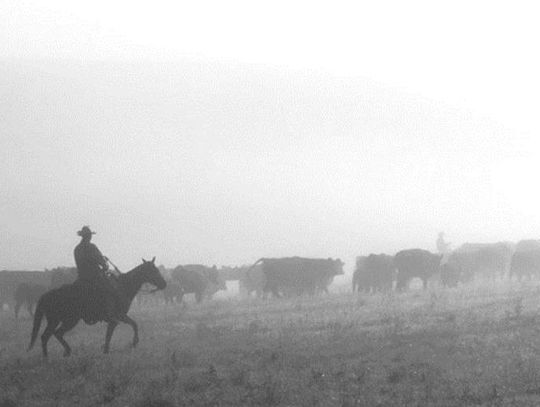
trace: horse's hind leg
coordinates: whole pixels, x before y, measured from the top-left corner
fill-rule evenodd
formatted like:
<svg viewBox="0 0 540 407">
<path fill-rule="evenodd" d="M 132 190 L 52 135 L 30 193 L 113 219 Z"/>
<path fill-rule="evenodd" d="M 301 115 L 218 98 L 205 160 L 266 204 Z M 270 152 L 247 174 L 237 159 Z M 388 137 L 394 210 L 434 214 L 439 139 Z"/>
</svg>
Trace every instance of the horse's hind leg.
<svg viewBox="0 0 540 407">
<path fill-rule="evenodd" d="M 55 320 L 50 320 L 45 330 L 41 336 L 42 350 L 43 355 L 46 359 L 48 355 L 47 346 L 48 341 L 53 334 L 54 334 L 56 329 L 60 322 L 61 321 Z"/>
<path fill-rule="evenodd" d="M 64 357 L 70 356 L 71 352 L 71 349 L 69 345 L 63 337 L 64 334 L 74 328 L 78 324 L 78 319 L 70 319 L 72 320 L 63 321 L 61 326 L 54 332 L 54 335 L 64 348 Z"/>
<path fill-rule="evenodd" d="M 103 349 L 104 353 L 109 353 L 110 346 L 110 342 L 114 331 L 118 323 L 117 321 L 112 321 L 114 322 L 108 322 L 107 327 L 105 342 Z"/>
<path fill-rule="evenodd" d="M 132 319 L 126 315 L 119 320 L 131 326 L 133 330 L 134 334 L 132 343 L 132 347 L 135 348 L 137 345 L 139 341 L 138 332 L 138 327 L 136 322 Z"/>
</svg>

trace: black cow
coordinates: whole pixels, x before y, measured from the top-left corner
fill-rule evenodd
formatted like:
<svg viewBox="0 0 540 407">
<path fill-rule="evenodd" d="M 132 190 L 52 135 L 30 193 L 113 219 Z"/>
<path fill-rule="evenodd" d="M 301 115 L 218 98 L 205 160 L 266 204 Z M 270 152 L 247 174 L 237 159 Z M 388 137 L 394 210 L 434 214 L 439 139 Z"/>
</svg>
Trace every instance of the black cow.
<svg viewBox="0 0 540 407">
<path fill-rule="evenodd" d="M 358 291 L 368 292 L 387 291 L 392 289 L 393 282 L 395 278 L 396 269 L 394 264 L 393 257 L 385 254 L 371 254 L 368 256 L 358 256 L 356 260 L 356 267 L 353 276 L 353 292 Z"/>
<path fill-rule="evenodd" d="M 466 283 L 471 281 L 474 279 L 478 266 L 478 252 L 467 252 L 453 251 L 448 257 L 441 270 L 441 279 L 444 286 L 457 286 L 458 283 Z"/>
<path fill-rule="evenodd" d="M 266 293 L 270 292 L 276 297 L 289 296 L 298 296 L 304 294 L 308 294 L 312 295 L 322 291 L 328 292 L 328 287 L 331 283 L 335 275 L 339 275 L 343 274 L 343 263 L 340 259 L 335 260 L 331 259 L 316 259 L 296 257 L 291 257 L 287 258 L 262 258 L 256 261 L 252 267 L 253 269 L 260 262 L 264 276 L 264 286 L 263 291 Z"/>
<path fill-rule="evenodd" d="M 504 277 L 509 270 L 513 249 L 511 244 L 504 242 L 490 244 L 476 243 L 465 243 L 449 255 L 448 263 L 453 265 L 458 271 L 462 280 L 467 281 L 480 277 L 484 278 L 495 279 Z"/>
<path fill-rule="evenodd" d="M 226 281 L 240 281 L 244 275 L 246 269 L 250 267 L 248 266 L 233 266 L 235 267 L 227 266 L 223 266 L 219 269 L 219 273 L 221 277 L 222 278 Z"/>
<path fill-rule="evenodd" d="M 239 289 L 241 294 L 248 296 L 251 296 L 254 292 L 258 298 L 262 298 L 264 295 L 264 288 L 266 284 L 266 278 L 263 271 L 262 267 L 260 264 L 253 267 L 247 266 L 243 268 L 243 272 L 239 281 Z"/>
<path fill-rule="evenodd" d="M 367 256 L 357 256 L 355 264 L 355 270 L 353 274 L 352 283 L 352 292 L 370 291 L 365 288 L 370 286 L 369 276 L 366 269 L 365 265 L 365 261 L 367 258 Z"/>
<path fill-rule="evenodd" d="M 50 274 L 50 289 L 54 289 L 66 284 L 72 284 L 77 278 L 77 269 L 74 267 L 58 267 L 46 272 Z"/>
<path fill-rule="evenodd" d="M 183 293 L 178 301 L 181 302 L 184 294 L 194 294 L 197 303 L 200 303 L 204 297 L 210 298 L 217 291 L 226 289 L 226 283 L 220 276 L 216 266 L 210 267 L 193 264 L 191 265 L 177 266 L 171 273 L 171 278 L 180 285 Z"/>
<path fill-rule="evenodd" d="M 439 267 L 442 255 L 432 253 L 426 250 L 420 249 L 409 249 L 398 252 L 394 257 L 394 263 L 397 270 L 397 279 L 396 288 L 399 290 L 403 290 L 407 288 L 411 280 L 416 277 L 422 280 L 424 289 L 426 289 L 430 278 L 439 271 Z"/>
<path fill-rule="evenodd" d="M 164 300 L 166 304 L 173 303 L 181 302 L 184 294 L 182 287 L 178 281 L 168 281 L 166 288 L 162 291 Z"/>
<path fill-rule="evenodd" d="M 465 282 L 464 274 L 463 273 L 461 267 L 457 264 L 451 262 L 447 262 L 440 265 L 440 274 L 441 284 L 445 287 L 450 288 L 455 287 L 461 282 Z"/>
<path fill-rule="evenodd" d="M 526 240 L 522 240 L 517 243 L 515 249 L 516 252 L 540 250 L 540 240 L 532 239 L 528 239 Z"/>
<path fill-rule="evenodd" d="M 19 311 L 22 305 L 26 304 L 27 309 L 29 314 L 33 317 L 33 311 L 37 302 L 42 295 L 47 291 L 47 287 L 42 285 L 30 283 L 20 283 L 16 288 L 14 296 L 15 306 L 14 305 L 15 318 L 18 318 Z"/>
<path fill-rule="evenodd" d="M 540 274 L 540 240 L 522 240 L 517 243 L 515 252 L 512 257 L 510 268 L 510 278 L 517 277 L 519 281 L 524 278 L 530 279 L 534 277 L 538 277 Z"/>
<path fill-rule="evenodd" d="M 49 285 L 50 279 L 49 274 L 43 271 L 0 271 L 0 311 L 5 303 L 10 306 L 14 306 L 14 293 L 20 283 L 37 284 L 47 286 Z"/>
<path fill-rule="evenodd" d="M 524 278 L 530 279 L 534 277 L 538 277 L 540 274 L 540 250 L 532 250 L 528 251 L 523 251 L 515 252 L 511 259 L 510 274 L 510 278 L 516 276 L 520 281 Z"/>
</svg>

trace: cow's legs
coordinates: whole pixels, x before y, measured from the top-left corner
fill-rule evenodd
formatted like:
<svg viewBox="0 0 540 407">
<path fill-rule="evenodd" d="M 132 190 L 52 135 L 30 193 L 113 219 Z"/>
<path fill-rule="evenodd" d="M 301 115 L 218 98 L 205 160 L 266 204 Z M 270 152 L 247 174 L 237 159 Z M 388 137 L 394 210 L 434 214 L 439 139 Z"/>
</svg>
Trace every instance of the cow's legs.
<svg viewBox="0 0 540 407">
<path fill-rule="evenodd" d="M 137 345 L 139 341 L 138 332 L 138 327 L 136 322 L 132 319 L 126 315 L 125 315 L 120 318 L 120 322 L 121 321 L 131 326 L 133 330 L 134 335 L 133 336 L 132 346 L 134 349 Z"/>
<path fill-rule="evenodd" d="M 63 337 L 64 334 L 74 328 L 78 324 L 78 319 L 70 319 L 72 320 L 63 321 L 62 325 L 54 332 L 54 335 L 64 348 L 64 357 L 70 356 L 71 352 L 71 349 L 69 345 Z"/>
<path fill-rule="evenodd" d="M 103 349 L 104 353 L 109 353 L 110 346 L 110 342 L 114 331 L 118 324 L 117 320 L 112 322 L 108 322 L 107 327 L 105 341 L 104 347 Z"/>
<path fill-rule="evenodd" d="M 422 279 L 423 285 L 423 289 L 426 290 L 428 286 L 428 278 L 424 278 Z"/>
<path fill-rule="evenodd" d="M 27 308 L 29 315 L 33 317 L 34 316 L 33 309 L 35 304 L 31 302 L 28 302 L 27 304 Z"/>
<path fill-rule="evenodd" d="M 51 336 L 55 333 L 56 329 L 60 322 L 61 321 L 55 320 L 49 320 L 46 328 L 41 337 L 42 349 L 42 351 L 43 357 L 47 358 L 48 356 L 47 343 Z"/>
<path fill-rule="evenodd" d="M 18 317 L 19 311 L 22 304 L 21 303 L 17 298 L 14 308 L 15 316 L 16 320 Z"/>
<path fill-rule="evenodd" d="M 398 279 L 396 285 L 396 290 L 400 292 L 404 291 L 405 288 L 407 284 L 407 281 L 403 279 Z"/>
</svg>

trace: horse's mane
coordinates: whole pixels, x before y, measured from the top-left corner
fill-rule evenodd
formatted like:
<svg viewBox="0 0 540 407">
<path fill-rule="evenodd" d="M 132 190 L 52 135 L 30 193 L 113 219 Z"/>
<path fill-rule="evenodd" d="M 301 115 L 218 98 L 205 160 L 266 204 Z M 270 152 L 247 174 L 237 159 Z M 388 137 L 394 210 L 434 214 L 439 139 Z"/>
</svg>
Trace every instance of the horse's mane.
<svg viewBox="0 0 540 407">
<path fill-rule="evenodd" d="M 124 273 L 120 272 L 120 275 L 117 277 L 120 279 L 124 279 L 129 276 L 134 274 L 140 270 L 146 263 L 142 263 L 132 269 Z"/>
</svg>

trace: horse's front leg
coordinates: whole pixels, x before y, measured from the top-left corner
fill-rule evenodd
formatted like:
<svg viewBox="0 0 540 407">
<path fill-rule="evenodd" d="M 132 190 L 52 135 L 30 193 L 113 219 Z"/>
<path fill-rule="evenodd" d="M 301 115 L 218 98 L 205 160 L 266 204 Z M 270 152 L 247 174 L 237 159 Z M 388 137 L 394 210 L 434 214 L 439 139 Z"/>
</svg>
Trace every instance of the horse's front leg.
<svg viewBox="0 0 540 407">
<path fill-rule="evenodd" d="M 114 331 L 118 324 L 117 320 L 112 322 L 108 322 L 107 325 L 106 335 L 105 339 L 105 343 L 103 349 L 104 353 L 109 353 L 110 346 L 110 342 Z"/>
<path fill-rule="evenodd" d="M 139 342 L 138 329 L 137 323 L 127 315 L 125 315 L 119 320 L 131 326 L 133 330 L 134 334 L 133 336 L 132 347 L 135 348 Z"/>
</svg>

